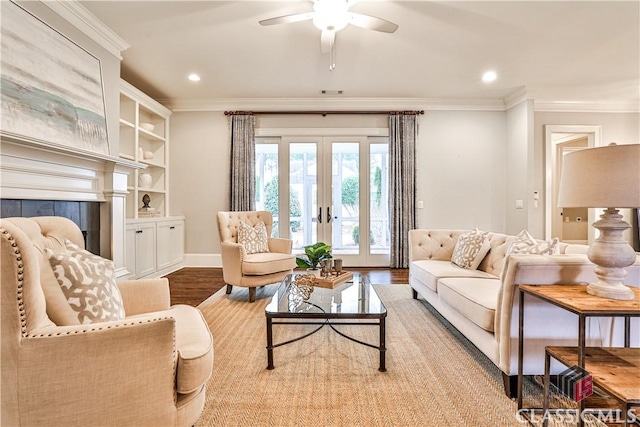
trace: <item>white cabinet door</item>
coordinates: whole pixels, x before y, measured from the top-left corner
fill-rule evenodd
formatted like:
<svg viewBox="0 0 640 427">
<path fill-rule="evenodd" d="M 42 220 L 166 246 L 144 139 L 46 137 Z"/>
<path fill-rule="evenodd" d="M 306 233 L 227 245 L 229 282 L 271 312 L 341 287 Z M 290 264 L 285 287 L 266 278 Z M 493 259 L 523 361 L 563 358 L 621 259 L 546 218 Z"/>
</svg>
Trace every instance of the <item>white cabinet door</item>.
<svg viewBox="0 0 640 427">
<path fill-rule="evenodd" d="M 132 279 L 137 278 L 136 271 L 136 236 L 137 224 L 131 224 L 126 226 L 125 251 L 126 249 L 125 258 L 125 268 L 130 272 L 129 278 Z"/>
<path fill-rule="evenodd" d="M 160 270 L 182 262 L 184 258 L 184 220 L 172 220 L 170 221 L 158 221 L 157 226 L 157 269 Z"/>
<path fill-rule="evenodd" d="M 126 261 L 127 268 L 132 274 L 131 278 L 140 278 L 154 273 L 156 269 L 156 226 L 154 222 L 149 223 L 136 223 L 127 225 L 126 230 L 126 248 L 127 252 Z"/>
</svg>

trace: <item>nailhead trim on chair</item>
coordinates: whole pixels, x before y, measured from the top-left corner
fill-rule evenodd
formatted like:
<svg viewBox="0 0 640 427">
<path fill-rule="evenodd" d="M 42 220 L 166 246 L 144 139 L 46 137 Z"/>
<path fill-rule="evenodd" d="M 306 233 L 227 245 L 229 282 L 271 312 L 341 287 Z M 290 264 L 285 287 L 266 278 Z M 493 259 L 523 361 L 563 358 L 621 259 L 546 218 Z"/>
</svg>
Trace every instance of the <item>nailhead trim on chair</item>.
<svg viewBox="0 0 640 427">
<path fill-rule="evenodd" d="M 27 336 L 26 321 L 26 314 L 24 308 L 23 286 L 24 276 L 24 272 L 21 253 L 13 236 L 4 228 L 0 228 L 0 233 L 2 233 L 3 237 L 8 240 L 13 248 L 13 252 L 16 258 L 18 270 L 17 271 L 17 279 L 18 283 L 17 290 L 17 301 L 21 325 L 21 332 L 23 337 Z"/>
<path fill-rule="evenodd" d="M 118 327 L 155 322 L 160 320 L 173 319 L 169 315 L 164 317 L 154 318 L 131 322 L 120 323 L 111 325 L 101 326 L 97 326 L 85 329 L 45 334 L 37 334 L 29 335 L 29 337 L 34 338 L 54 337 L 68 335 L 72 335 L 97 331 L 112 329 L 118 328 Z M 174 333 L 174 342 L 173 346 L 175 351 L 175 330 Z"/>
</svg>

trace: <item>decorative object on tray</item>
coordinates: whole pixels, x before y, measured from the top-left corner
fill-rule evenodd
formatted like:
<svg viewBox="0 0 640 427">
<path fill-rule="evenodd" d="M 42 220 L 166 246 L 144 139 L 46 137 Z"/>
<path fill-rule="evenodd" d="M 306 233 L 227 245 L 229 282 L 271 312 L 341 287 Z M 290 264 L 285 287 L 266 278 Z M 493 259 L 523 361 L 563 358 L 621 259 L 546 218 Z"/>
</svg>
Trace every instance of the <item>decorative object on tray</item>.
<svg viewBox="0 0 640 427">
<path fill-rule="evenodd" d="M 327 278 L 315 278 L 314 285 L 319 287 L 328 288 L 332 289 L 352 279 L 354 274 L 348 271 L 342 271 L 336 275 L 331 275 Z"/>
<path fill-rule="evenodd" d="M 317 276 L 318 278 L 320 275 L 320 271 L 319 266 L 322 261 L 332 259 L 331 250 L 331 246 L 319 241 L 318 243 L 304 247 L 305 254 L 296 257 L 296 262 L 298 267 L 307 269 L 308 272 Z"/>
</svg>

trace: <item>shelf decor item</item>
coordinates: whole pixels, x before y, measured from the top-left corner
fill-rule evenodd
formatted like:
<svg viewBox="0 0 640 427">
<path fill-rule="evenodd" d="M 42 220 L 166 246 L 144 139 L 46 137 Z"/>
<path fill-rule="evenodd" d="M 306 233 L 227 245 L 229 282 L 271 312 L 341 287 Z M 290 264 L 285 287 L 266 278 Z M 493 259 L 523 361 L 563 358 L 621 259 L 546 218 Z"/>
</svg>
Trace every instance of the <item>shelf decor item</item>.
<svg viewBox="0 0 640 427">
<path fill-rule="evenodd" d="M 570 153 L 564 156 L 558 200 L 558 207 L 606 208 L 599 220 L 592 225 L 601 233 L 589 248 L 587 256 L 597 266 L 595 272 L 598 280 L 587 287 L 587 292 L 593 295 L 616 300 L 628 300 L 634 298 L 634 292 L 622 283 L 626 275 L 625 267 L 632 265 L 636 260 L 636 253 L 623 236 L 623 232 L 631 227 L 619 213 L 619 208 L 640 208 L 640 144 L 626 145 L 609 144 L 609 146 L 586 149 Z"/>
</svg>

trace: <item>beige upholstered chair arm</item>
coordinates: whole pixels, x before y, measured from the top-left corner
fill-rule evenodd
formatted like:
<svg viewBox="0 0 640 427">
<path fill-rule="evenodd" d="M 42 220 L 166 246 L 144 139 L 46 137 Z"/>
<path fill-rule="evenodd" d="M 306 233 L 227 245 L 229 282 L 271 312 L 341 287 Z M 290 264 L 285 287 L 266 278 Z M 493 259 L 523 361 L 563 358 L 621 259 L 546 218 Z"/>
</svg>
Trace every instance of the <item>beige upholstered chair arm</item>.
<svg viewBox="0 0 640 427">
<path fill-rule="evenodd" d="M 170 308 L 170 292 L 168 279 L 164 278 L 158 279 L 149 279 L 127 280 L 118 282 L 118 287 L 122 296 L 124 304 L 125 312 L 127 316 L 158 311 L 163 311 Z"/>
<path fill-rule="evenodd" d="M 222 264 L 224 265 L 223 272 L 223 276 L 225 283 L 229 284 L 230 283 L 236 284 L 241 282 L 242 278 L 242 263 L 246 256 L 246 253 L 243 245 L 236 243 L 222 243 L 221 248 Z"/>
<path fill-rule="evenodd" d="M 292 240 L 288 239 L 280 238 L 269 238 L 268 243 L 269 251 L 272 252 L 291 254 L 292 252 Z"/>
<path fill-rule="evenodd" d="M 105 425 L 168 425 L 167 420 L 176 420 L 176 411 L 174 402 L 176 353 L 175 344 L 175 319 L 161 318 L 130 321 L 111 322 L 63 327 L 47 327 L 22 339 L 18 359 L 19 389 L 16 394 L 22 405 L 32 410 L 21 414 L 21 425 Z M 82 363 L 78 363 L 78 355 L 82 355 Z"/>
</svg>

